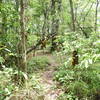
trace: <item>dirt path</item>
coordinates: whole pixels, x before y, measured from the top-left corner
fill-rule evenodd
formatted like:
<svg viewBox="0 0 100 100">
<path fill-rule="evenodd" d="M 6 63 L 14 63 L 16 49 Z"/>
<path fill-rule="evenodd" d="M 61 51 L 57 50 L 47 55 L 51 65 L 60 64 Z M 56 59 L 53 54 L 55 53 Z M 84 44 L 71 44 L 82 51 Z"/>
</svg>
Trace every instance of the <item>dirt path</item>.
<svg viewBox="0 0 100 100">
<path fill-rule="evenodd" d="M 56 56 L 54 56 L 51 54 L 45 54 L 47 55 L 43 55 L 47 57 L 50 64 L 51 65 L 47 68 L 49 69 L 47 69 L 43 72 L 41 74 L 41 84 L 43 84 L 44 92 L 43 90 L 44 94 L 44 100 L 56 100 L 58 96 L 62 93 L 62 90 L 60 89 L 54 89 L 55 85 L 56 87 L 56 83 L 57 82 L 53 81 L 53 75 L 55 71 L 56 67 L 60 66 L 59 65 L 59 63 L 57 61 Z"/>
</svg>

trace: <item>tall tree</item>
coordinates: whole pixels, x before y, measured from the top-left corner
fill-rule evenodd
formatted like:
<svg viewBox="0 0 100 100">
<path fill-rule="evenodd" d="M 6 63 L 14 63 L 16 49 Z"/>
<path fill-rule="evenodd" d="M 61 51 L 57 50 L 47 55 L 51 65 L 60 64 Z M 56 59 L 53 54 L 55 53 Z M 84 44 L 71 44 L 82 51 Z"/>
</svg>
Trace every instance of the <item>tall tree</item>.
<svg viewBox="0 0 100 100">
<path fill-rule="evenodd" d="M 51 32 L 52 36 L 51 40 L 52 44 L 51 48 L 51 52 L 55 50 L 57 46 L 56 41 L 55 43 L 56 37 L 58 35 L 59 27 L 60 16 L 59 15 L 61 14 L 59 14 L 61 11 L 61 6 L 62 0 L 57 0 L 59 1 L 53 0 L 51 0 L 51 18 L 52 16 L 51 25 Z M 56 5 L 57 5 L 57 6 L 56 7 Z"/>
<path fill-rule="evenodd" d="M 20 60 L 19 65 L 20 69 L 24 72 L 26 72 L 27 68 L 26 57 L 26 39 L 25 26 L 25 19 L 24 21 L 25 17 L 25 10 L 24 6 L 25 8 L 24 3 L 25 5 L 24 0 L 20 0 L 20 29 L 21 27 L 20 31 L 20 35 L 21 37 L 19 45 L 19 53 L 20 55 L 19 62 Z"/>
</svg>

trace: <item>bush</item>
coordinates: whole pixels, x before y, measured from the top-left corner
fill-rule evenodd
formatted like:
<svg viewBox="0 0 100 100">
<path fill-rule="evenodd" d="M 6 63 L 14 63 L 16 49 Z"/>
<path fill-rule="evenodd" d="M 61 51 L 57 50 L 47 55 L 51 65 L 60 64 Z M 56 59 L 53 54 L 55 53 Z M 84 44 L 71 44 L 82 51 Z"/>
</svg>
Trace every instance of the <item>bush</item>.
<svg viewBox="0 0 100 100">
<path fill-rule="evenodd" d="M 89 89 L 87 84 L 85 82 L 81 81 L 77 81 L 70 83 L 67 88 L 68 88 L 68 91 L 72 93 L 80 99 L 85 98 L 86 98 L 89 93 Z"/>
<path fill-rule="evenodd" d="M 12 77 L 14 73 L 13 69 L 11 68 L 4 68 L 4 70 L 2 71 L 0 71 L 0 100 L 4 100 L 8 95 L 9 97 L 14 89 L 15 91 L 15 89 L 17 86 L 16 87 L 12 81 Z"/>
<path fill-rule="evenodd" d="M 78 100 L 78 98 L 71 93 L 70 94 L 68 93 L 64 93 L 60 95 L 57 99 L 58 100 Z"/>
<path fill-rule="evenodd" d="M 37 75 L 33 74 L 32 75 L 29 79 L 27 77 L 25 73 L 21 72 L 19 73 L 18 71 L 11 68 L 5 68 L 1 71 L 0 72 L 0 100 L 6 100 L 6 98 L 10 98 L 8 97 L 15 95 L 20 94 L 20 91 L 26 91 L 26 89 L 28 89 L 30 90 L 30 91 L 34 89 L 34 93 L 35 91 L 40 92 L 42 89 L 42 87 L 39 82 L 40 81 L 38 77 L 37 79 Z M 26 87 L 26 85 L 21 83 L 22 79 L 24 79 L 24 82 L 26 78 L 28 83 L 27 84 L 27 88 Z M 29 94 L 24 95 L 26 96 Z"/>
<path fill-rule="evenodd" d="M 63 68 L 59 69 L 59 71 L 55 73 L 55 80 L 59 82 L 62 86 L 62 87 L 65 92 L 66 93 L 67 93 L 66 97 L 67 99 L 67 95 L 70 94 L 72 98 L 74 97 L 78 98 L 80 100 L 86 100 L 88 97 L 88 100 L 99 100 L 94 98 L 97 98 L 97 96 L 100 97 L 99 90 L 100 92 L 100 73 L 99 73 L 100 71 L 95 68 L 96 67 L 82 68 L 77 68 L 77 65 L 76 67 L 71 69 L 70 67 L 65 68 L 65 65 Z M 62 97 L 61 95 L 60 99 Z M 72 100 L 74 99 L 70 99 Z M 71 95 L 72 94 L 74 95 Z"/>
</svg>

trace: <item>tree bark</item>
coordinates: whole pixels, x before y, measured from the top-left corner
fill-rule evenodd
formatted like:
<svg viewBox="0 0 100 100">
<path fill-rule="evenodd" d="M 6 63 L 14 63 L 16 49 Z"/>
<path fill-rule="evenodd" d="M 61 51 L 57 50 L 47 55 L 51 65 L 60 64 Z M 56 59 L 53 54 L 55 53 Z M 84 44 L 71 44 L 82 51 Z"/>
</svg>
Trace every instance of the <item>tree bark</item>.
<svg viewBox="0 0 100 100">
<path fill-rule="evenodd" d="M 98 12 L 99 0 L 96 0 L 96 5 L 95 18 L 95 32 L 97 32 L 97 22 Z"/>
<path fill-rule="evenodd" d="M 7 31 L 6 26 L 6 19 L 7 19 L 4 13 L 2 11 L 1 14 L 2 12 L 1 17 L 2 15 L 1 19 L 2 23 L 1 27 L 1 31 L 0 33 L 1 35 L 2 33 L 3 37 L 6 32 Z M 0 7 L 2 7 L 3 1 L 4 0 L 1 0 L 0 3 Z"/>
<path fill-rule="evenodd" d="M 59 16 L 60 14 L 59 14 L 61 10 L 61 3 L 62 3 L 62 0 L 58 0 L 56 1 L 56 0 L 51 0 L 51 16 L 52 16 L 52 19 L 51 22 L 52 22 L 52 25 L 51 25 L 51 34 L 55 34 L 56 35 L 51 38 L 51 42 L 52 44 L 51 44 L 51 50 L 50 51 L 52 52 L 55 51 L 57 49 L 57 43 L 55 41 L 56 40 L 56 36 L 57 36 L 59 30 L 59 21 L 60 19 L 59 18 L 61 17 Z M 57 3 L 57 7 L 56 7 L 56 3 Z M 58 16 L 59 16 L 59 17 Z M 57 18 L 58 17 L 58 18 Z"/>
<path fill-rule="evenodd" d="M 72 28 L 75 33 L 75 19 L 73 6 L 73 1 L 71 0 L 69 0 L 70 4 L 71 13 L 72 23 Z"/>
<path fill-rule="evenodd" d="M 73 1 L 71 0 L 69 0 L 70 4 L 71 13 L 70 11 L 72 19 L 72 31 L 75 32 L 76 28 L 75 30 L 76 26 L 75 28 L 75 17 L 73 5 Z M 78 51 L 76 50 L 75 49 L 72 53 L 72 66 L 76 66 L 78 63 Z"/>
<path fill-rule="evenodd" d="M 20 63 L 19 61 L 20 66 L 19 66 L 21 71 L 26 72 L 27 68 L 26 57 L 26 40 L 25 27 L 25 19 L 24 21 L 25 15 L 24 2 L 24 0 L 20 0 L 20 29 L 21 27 L 20 32 L 21 39 L 19 43 L 19 55 L 20 55 L 19 59 Z"/>
</svg>

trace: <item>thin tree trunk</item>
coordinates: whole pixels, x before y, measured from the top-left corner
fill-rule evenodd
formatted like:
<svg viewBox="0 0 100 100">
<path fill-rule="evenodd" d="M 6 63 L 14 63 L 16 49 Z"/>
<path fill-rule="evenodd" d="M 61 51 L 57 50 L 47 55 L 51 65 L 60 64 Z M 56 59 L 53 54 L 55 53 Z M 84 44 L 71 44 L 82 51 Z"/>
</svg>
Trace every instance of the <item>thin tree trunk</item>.
<svg viewBox="0 0 100 100">
<path fill-rule="evenodd" d="M 20 10 L 19 9 L 19 0 L 15 0 L 16 6 L 16 11 Z"/>
<path fill-rule="evenodd" d="M 0 32 L 3 36 L 6 32 L 6 17 L 4 13 L 2 12 L 1 11 L 2 15 L 1 13 L 2 17 L 1 19 L 2 23 L 1 28 L 1 32 Z M 0 7 L 2 7 L 3 1 L 4 0 L 1 0 L 0 3 Z"/>
<path fill-rule="evenodd" d="M 56 15 L 55 7 L 55 3 L 56 1 L 55 0 L 51 0 L 51 14 L 52 18 L 51 23 L 51 34 L 55 34 L 55 16 L 56 18 L 55 13 Z M 51 44 L 52 42 L 51 46 L 51 50 L 49 51 L 53 52 L 54 51 L 56 46 L 54 42 L 55 38 L 56 37 L 52 37 L 51 40 Z"/>
<path fill-rule="evenodd" d="M 19 8 L 20 4 L 19 0 L 15 0 L 15 8 L 17 13 L 19 14 Z M 19 68 L 20 64 L 20 57 L 18 57 L 20 56 L 16 57 L 16 62 L 17 60 L 16 65 L 18 68 L 18 69 L 20 73 L 20 68 L 19 70 L 20 66 Z M 19 41 L 16 46 L 16 51 L 18 55 L 20 55 L 19 48 L 20 50 L 19 45 Z M 16 26 L 16 30 L 15 28 L 17 34 L 20 35 L 20 30 L 18 26 Z M 19 17 L 17 17 L 16 20 L 16 22 L 19 22 Z"/>
<path fill-rule="evenodd" d="M 72 28 L 75 33 L 75 19 L 73 6 L 73 1 L 71 0 L 69 0 L 70 4 L 71 13 L 72 23 Z"/>
<path fill-rule="evenodd" d="M 75 30 L 76 26 L 75 28 L 75 16 L 73 6 L 73 1 L 71 0 L 69 0 L 70 4 L 71 13 L 70 11 L 72 19 L 72 31 L 75 32 L 76 28 Z M 76 50 L 75 49 L 72 53 L 72 66 L 76 66 L 78 63 L 78 51 Z"/>
<path fill-rule="evenodd" d="M 20 60 L 19 59 L 20 63 L 19 62 L 20 66 L 19 66 L 21 70 L 21 71 L 26 72 L 27 67 L 26 58 L 26 40 L 25 27 L 25 23 L 24 16 L 25 18 L 24 4 L 24 0 L 20 0 L 20 26 L 21 30 L 20 31 L 21 39 L 19 44 L 19 48 Z"/>
<path fill-rule="evenodd" d="M 98 12 L 99 0 L 96 0 L 96 6 L 95 19 L 95 32 L 97 32 L 97 22 Z"/>
</svg>

